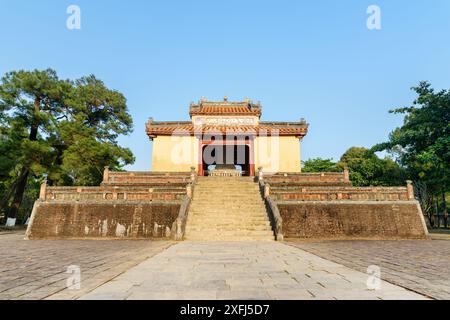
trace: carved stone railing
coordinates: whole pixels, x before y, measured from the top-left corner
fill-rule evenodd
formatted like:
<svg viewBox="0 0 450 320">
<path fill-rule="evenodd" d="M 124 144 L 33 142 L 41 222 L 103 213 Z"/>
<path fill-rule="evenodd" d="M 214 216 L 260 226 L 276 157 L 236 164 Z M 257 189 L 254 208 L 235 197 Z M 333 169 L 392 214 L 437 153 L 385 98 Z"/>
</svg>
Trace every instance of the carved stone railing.
<svg viewBox="0 0 450 320">
<path fill-rule="evenodd" d="M 103 180 L 102 184 L 143 184 L 166 183 L 188 183 L 191 179 L 191 171 L 181 172 L 160 172 L 130 171 L 126 171 L 122 172 L 112 171 L 107 167 L 105 167 L 103 175 Z"/>
<path fill-rule="evenodd" d="M 334 172 L 312 173 L 282 173 L 284 172 L 272 173 L 264 172 L 265 180 L 271 183 L 306 183 L 322 183 L 327 184 L 338 183 L 342 184 L 351 185 L 349 177 L 349 173 L 346 169 L 342 172 Z M 262 170 L 259 171 L 262 173 Z"/>
<path fill-rule="evenodd" d="M 184 237 L 186 226 L 189 210 L 190 204 L 193 197 L 194 188 L 195 184 L 195 181 L 187 186 L 187 192 L 185 197 L 180 207 L 179 212 L 177 219 L 173 222 L 172 227 L 171 234 L 172 232 L 172 238 L 177 241 L 182 241 Z"/>
<path fill-rule="evenodd" d="M 272 223 L 272 225 L 277 241 L 283 241 L 284 238 L 282 224 L 283 226 L 283 221 L 275 200 L 271 198 L 270 193 L 270 184 L 265 183 L 263 179 L 259 180 L 260 191 L 263 198 L 265 202 L 266 208 L 269 214 L 269 217 Z M 263 175 L 259 175 L 260 179 Z"/>
<path fill-rule="evenodd" d="M 404 201 L 413 200 L 415 199 L 410 197 L 407 187 L 282 187 L 272 186 L 270 189 L 271 196 L 278 201 L 288 201 L 292 200 L 297 201 L 332 201 L 336 200 L 359 201 Z"/>
<path fill-rule="evenodd" d="M 49 201 L 84 201 L 93 200 L 100 201 L 123 200 L 127 200 L 131 201 L 136 200 L 150 201 L 159 200 L 182 200 L 186 194 L 186 188 L 183 187 L 179 188 L 115 188 L 93 187 L 53 187 L 45 186 L 45 191 L 40 192 L 40 200 Z"/>
<path fill-rule="evenodd" d="M 103 182 L 100 186 L 87 187 L 89 186 L 60 186 L 56 187 L 48 186 L 45 180 L 41 186 L 39 197 L 41 201 L 108 201 L 114 200 L 145 201 L 165 200 L 174 201 L 183 200 L 191 186 L 197 179 L 197 175 L 193 167 L 190 172 L 119 172 L 111 172 L 108 167 L 104 167 Z"/>
</svg>

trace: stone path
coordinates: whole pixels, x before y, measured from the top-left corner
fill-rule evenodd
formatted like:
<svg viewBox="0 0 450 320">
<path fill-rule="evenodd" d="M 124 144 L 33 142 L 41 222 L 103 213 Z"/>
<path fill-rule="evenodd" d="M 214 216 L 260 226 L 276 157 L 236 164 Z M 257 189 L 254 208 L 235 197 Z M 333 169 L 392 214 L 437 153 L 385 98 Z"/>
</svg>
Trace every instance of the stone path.
<svg viewBox="0 0 450 320">
<path fill-rule="evenodd" d="M 368 290 L 367 285 L 368 275 L 319 257 L 289 245 L 275 242 L 184 242 L 175 245 L 136 266 L 109 282 L 81 297 L 81 299 L 425 299 L 425 297 L 389 283 L 382 281 L 380 290 Z"/>
<path fill-rule="evenodd" d="M 333 241 L 311 242 L 291 242 L 292 245 L 324 258 L 357 270 L 364 272 L 369 265 L 378 265 L 381 269 L 381 278 L 414 291 L 419 292 L 436 299 L 450 300 L 450 241 L 437 240 L 428 241 L 404 240 L 402 241 Z"/>
<path fill-rule="evenodd" d="M 36 240 L 30 241 L 24 240 L 23 232 L 10 234 L 0 233 L 0 300 L 13 299 L 74 299 L 88 292 L 141 262 L 170 246 L 172 242 L 163 241 L 129 240 L 118 241 L 90 240 L 86 241 L 80 240 Z M 72 265 L 80 266 L 81 275 L 81 290 L 68 290 L 67 285 L 67 280 L 70 275 L 67 268 Z"/>
</svg>

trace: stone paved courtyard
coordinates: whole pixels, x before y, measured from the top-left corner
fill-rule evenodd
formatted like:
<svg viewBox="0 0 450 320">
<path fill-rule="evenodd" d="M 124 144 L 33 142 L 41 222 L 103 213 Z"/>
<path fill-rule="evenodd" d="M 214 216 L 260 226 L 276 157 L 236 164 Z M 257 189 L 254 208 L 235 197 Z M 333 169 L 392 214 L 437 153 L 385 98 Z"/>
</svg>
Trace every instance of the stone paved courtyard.
<svg viewBox="0 0 450 320">
<path fill-rule="evenodd" d="M 450 241 L 356 241 L 312 242 L 192 242 L 142 241 L 136 240 L 114 241 L 51 240 L 31 241 L 23 240 L 23 234 L 0 234 L 0 299 L 256 299 L 425 299 L 429 297 L 446 300 L 449 291 Z M 383 279 L 380 290 L 367 290 L 367 265 L 380 265 Z M 82 284 L 80 291 L 66 289 L 67 270 L 68 265 L 80 265 Z"/>
<path fill-rule="evenodd" d="M 364 273 L 368 265 L 378 265 L 381 269 L 381 278 L 390 282 L 427 295 L 436 299 L 450 299 L 450 241 L 441 240 L 425 241 L 403 240 L 405 241 L 328 241 L 308 243 L 302 242 L 291 242 L 292 245 L 329 260 L 341 264 Z"/>
<path fill-rule="evenodd" d="M 382 281 L 380 290 L 369 290 L 366 283 L 368 275 L 323 259 L 299 249 L 278 242 L 183 242 L 172 247 L 135 267 L 108 283 L 85 295 L 81 299 L 303 299 L 307 300 L 318 299 L 424 299 L 423 296 Z"/>
<path fill-rule="evenodd" d="M 70 240 L 38 240 L 30 241 L 24 240 L 24 234 L 0 234 L 0 299 L 43 299 L 47 298 L 60 299 L 73 299 L 91 290 L 157 253 L 171 245 L 171 242 L 159 241 L 152 242 L 135 240 L 131 241 L 106 241 L 102 240 L 96 241 Z M 81 290 L 68 290 L 66 285 L 68 276 L 67 269 L 70 265 L 78 265 L 81 269 L 81 279 L 82 283 Z"/>
</svg>

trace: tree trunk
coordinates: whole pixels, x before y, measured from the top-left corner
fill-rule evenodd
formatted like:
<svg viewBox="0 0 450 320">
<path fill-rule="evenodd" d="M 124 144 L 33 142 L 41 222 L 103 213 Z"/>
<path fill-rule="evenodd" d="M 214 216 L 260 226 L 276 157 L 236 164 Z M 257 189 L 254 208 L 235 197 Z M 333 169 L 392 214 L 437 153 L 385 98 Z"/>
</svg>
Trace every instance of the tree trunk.
<svg viewBox="0 0 450 320">
<path fill-rule="evenodd" d="M 0 201 L 0 212 L 4 210 L 3 209 L 7 207 L 8 205 L 9 200 L 15 191 L 17 186 L 18 179 L 16 179 L 12 185 Z"/>
<path fill-rule="evenodd" d="M 435 227 L 438 228 L 440 227 L 439 215 L 438 204 L 438 195 L 436 195 L 435 202 L 435 218 L 436 222 L 435 223 Z"/>
<path fill-rule="evenodd" d="M 446 193 L 444 189 L 442 192 L 443 207 L 444 223 L 445 228 L 447 228 L 448 224 L 448 216 L 446 202 Z"/>
<path fill-rule="evenodd" d="M 10 219 L 14 219 L 14 222 L 17 217 L 18 212 L 23 199 L 23 197 L 27 183 L 27 180 L 29 175 L 29 171 L 28 169 L 24 167 L 21 171 L 18 181 L 16 191 L 15 189 L 14 197 L 9 210 L 8 217 Z"/>
<path fill-rule="evenodd" d="M 25 166 L 21 170 L 19 176 L 13 199 L 8 214 L 8 219 L 13 226 L 17 217 L 18 212 L 22 202 L 26 187 L 29 174 L 29 168 Z M 40 109 L 40 100 L 37 96 L 34 101 L 34 116 L 33 123 L 30 130 L 29 139 L 31 141 L 36 141 L 37 139 L 39 124 L 39 120 L 38 116 Z"/>
</svg>

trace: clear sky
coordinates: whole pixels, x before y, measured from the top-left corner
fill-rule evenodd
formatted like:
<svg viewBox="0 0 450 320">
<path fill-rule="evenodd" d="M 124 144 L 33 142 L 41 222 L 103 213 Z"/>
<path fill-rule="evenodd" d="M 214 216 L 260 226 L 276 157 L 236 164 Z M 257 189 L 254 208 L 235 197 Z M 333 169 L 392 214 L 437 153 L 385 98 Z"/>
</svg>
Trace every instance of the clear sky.
<svg viewBox="0 0 450 320">
<path fill-rule="evenodd" d="M 94 73 L 109 86 L 122 92 L 128 100 L 128 106 L 134 120 L 134 133 L 120 139 L 121 144 L 130 147 L 136 156 L 136 163 L 128 169 L 149 170 L 151 163 L 151 145 L 143 130 L 148 116 L 159 120 L 188 120 L 188 104 L 204 95 L 208 100 L 222 99 L 225 94 L 233 101 L 249 97 L 263 105 L 263 120 L 277 120 L 296 121 L 303 117 L 310 123 L 310 130 L 302 146 L 303 158 L 321 157 L 337 159 L 350 146 L 371 146 L 386 139 L 390 131 L 401 123 L 402 116 L 388 114 L 389 109 L 409 104 L 415 98 L 410 88 L 422 80 L 429 80 L 436 89 L 450 88 L 450 0 L 395 1 L 363 0 L 266 1 L 260 0 L 192 1 L 124 1 L 0 0 L 0 74 L 17 69 L 54 68 L 62 78 L 75 78 Z M 72 3 L 81 8 L 81 30 L 66 29 L 67 8 Z M 373 3 L 381 8 L 381 30 L 368 30 L 366 8 Z"/>
</svg>

